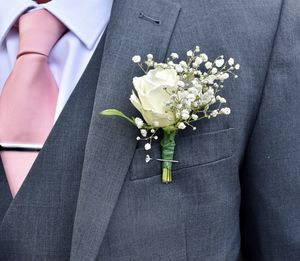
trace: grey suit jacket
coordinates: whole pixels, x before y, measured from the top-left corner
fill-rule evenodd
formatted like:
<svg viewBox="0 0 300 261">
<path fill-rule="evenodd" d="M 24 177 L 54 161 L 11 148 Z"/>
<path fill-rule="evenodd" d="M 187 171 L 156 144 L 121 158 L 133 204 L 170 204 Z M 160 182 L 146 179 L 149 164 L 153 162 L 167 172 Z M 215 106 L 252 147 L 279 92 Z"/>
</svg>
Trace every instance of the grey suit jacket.
<svg viewBox="0 0 300 261">
<path fill-rule="evenodd" d="M 299 106 L 300 94 L 299 88 L 300 80 L 299 68 L 300 62 L 300 2 L 296 0 L 230 0 L 226 1 L 214 0 L 201 1 L 197 0 L 121 0 L 115 2 L 109 27 L 91 125 L 87 145 L 73 235 L 73 244 L 71 260 L 100 260 L 173 260 L 237 260 L 243 255 L 245 260 L 299 260 L 300 256 L 300 130 Z M 213 58 L 220 54 L 235 57 L 242 66 L 239 80 L 229 82 L 223 91 L 233 112 L 230 117 L 199 122 L 198 132 L 184 131 L 177 138 L 176 158 L 180 162 L 174 166 L 174 182 L 167 186 L 160 183 L 160 165 L 156 162 L 145 165 L 142 146 L 135 143 L 136 130 L 125 122 L 115 119 L 99 117 L 98 112 L 107 108 L 116 107 L 129 114 L 136 113 L 127 100 L 132 88 L 132 77 L 140 73 L 130 61 L 131 55 L 153 53 L 157 60 L 162 60 L 172 52 L 178 52 L 181 56 L 197 44 Z M 160 24 L 139 18 L 141 12 L 160 21 Z M 153 149 L 157 156 L 160 152 L 158 143 Z"/>
<path fill-rule="evenodd" d="M 299 115 L 300 85 L 300 1 L 295 0 L 115 0 L 111 20 L 108 27 L 100 71 L 93 77 L 99 77 L 87 139 L 72 236 L 70 261 L 226 261 L 241 260 L 270 261 L 299 260 L 300 256 L 300 120 Z M 128 100 L 132 87 L 132 78 L 142 73 L 132 64 L 131 57 L 136 54 L 145 55 L 151 52 L 158 61 L 162 61 L 172 52 L 177 52 L 182 56 L 198 44 L 211 58 L 221 54 L 234 58 L 241 64 L 240 79 L 226 82 L 223 94 L 227 99 L 232 111 L 231 116 L 198 122 L 198 131 L 186 130 L 178 135 L 175 157 L 180 162 L 174 165 L 174 182 L 168 185 L 161 184 L 161 165 L 157 162 L 145 163 L 142 145 L 136 142 L 137 130 L 124 120 L 100 117 L 99 112 L 107 108 L 117 108 L 130 115 L 139 115 Z M 153 155 L 160 157 L 160 148 L 158 143 L 153 145 Z"/>
</svg>

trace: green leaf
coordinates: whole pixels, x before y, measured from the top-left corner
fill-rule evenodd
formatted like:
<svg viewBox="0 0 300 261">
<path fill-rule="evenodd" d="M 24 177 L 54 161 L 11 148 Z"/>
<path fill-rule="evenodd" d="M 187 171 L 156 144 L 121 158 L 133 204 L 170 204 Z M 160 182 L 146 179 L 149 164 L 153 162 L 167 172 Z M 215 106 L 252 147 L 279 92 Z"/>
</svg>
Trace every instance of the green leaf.
<svg viewBox="0 0 300 261">
<path fill-rule="evenodd" d="M 99 114 L 106 116 L 117 116 L 123 118 L 127 120 L 134 125 L 136 125 L 133 118 L 131 118 L 127 116 L 123 113 L 120 111 L 116 109 L 108 109 L 103 111 Z"/>
</svg>

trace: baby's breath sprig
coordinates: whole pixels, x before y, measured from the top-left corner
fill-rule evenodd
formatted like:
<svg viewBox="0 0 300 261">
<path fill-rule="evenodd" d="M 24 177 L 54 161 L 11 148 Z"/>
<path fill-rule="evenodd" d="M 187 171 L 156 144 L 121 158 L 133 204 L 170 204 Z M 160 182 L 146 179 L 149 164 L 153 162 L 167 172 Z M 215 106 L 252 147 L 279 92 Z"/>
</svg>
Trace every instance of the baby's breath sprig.
<svg viewBox="0 0 300 261">
<path fill-rule="evenodd" d="M 162 179 L 163 183 L 168 183 L 172 181 L 171 169 L 174 162 L 175 139 L 177 132 L 189 127 L 195 130 L 197 129 L 194 123 L 206 118 L 209 119 L 214 118 L 220 115 L 229 115 L 231 112 L 230 108 L 223 106 L 228 102 L 220 93 L 224 87 L 224 82 L 231 76 L 238 78 L 236 71 L 240 69 L 240 65 L 232 58 L 226 60 L 222 54 L 211 62 L 207 54 L 201 52 L 200 47 L 196 46 L 194 50 L 187 51 L 186 56 L 186 60 L 179 60 L 180 56 L 176 53 L 172 53 L 167 59 L 165 63 L 156 63 L 152 54 L 148 54 L 144 63 L 140 55 L 136 55 L 131 60 L 139 66 L 145 75 L 141 77 L 134 77 L 133 82 L 135 90 L 130 97 L 131 102 L 142 115 L 144 119 L 137 117 L 129 117 L 117 110 L 113 109 L 105 110 L 101 114 L 110 116 L 114 115 L 122 117 L 129 121 L 139 129 L 139 136 L 137 136 L 137 140 L 145 141 L 145 150 L 149 151 L 152 145 L 152 141 L 158 139 L 157 132 L 161 128 L 164 134 L 161 141 L 162 153 L 162 159 L 156 159 L 162 162 Z M 153 159 L 148 153 L 146 157 L 146 163 Z"/>
<path fill-rule="evenodd" d="M 135 138 L 139 141 L 144 141 L 146 142 L 144 146 L 144 147 L 146 151 L 151 149 L 152 144 L 152 140 L 158 140 L 158 136 L 156 135 L 158 130 L 158 128 L 154 128 L 144 123 L 142 119 L 138 117 L 134 118 L 136 125 L 139 129 L 140 133 L 140 135 Z"/>
</svg>

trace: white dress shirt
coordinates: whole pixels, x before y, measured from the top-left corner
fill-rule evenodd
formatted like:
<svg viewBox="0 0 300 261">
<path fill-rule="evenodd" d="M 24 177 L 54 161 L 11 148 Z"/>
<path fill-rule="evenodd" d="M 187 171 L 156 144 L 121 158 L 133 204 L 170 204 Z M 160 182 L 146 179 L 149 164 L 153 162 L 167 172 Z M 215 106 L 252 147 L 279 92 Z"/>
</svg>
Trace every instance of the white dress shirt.
<svg viewBox="0 0 300 261">
<path fill-rule="evenodd" d="M 56 0 L 43 4 L 38 4 L 31 0 L 0 0 L 0 92 L 14 65 L 19 47 L 19 39 L 18 32 L 14 25 L 21 14 L 30 9 L 41 8 L 45 8 L 63 22 L 70 30 L 57 42 L 49 56 L 49 66 L 59 87 L 59 94 L 57 103 L 55 120 L 57 119 L 83 73 L 95 50 L 104 32 L 110 17 L 113 0 L 88 0 L 84 1 L 80 0 Z"/>
</svg>

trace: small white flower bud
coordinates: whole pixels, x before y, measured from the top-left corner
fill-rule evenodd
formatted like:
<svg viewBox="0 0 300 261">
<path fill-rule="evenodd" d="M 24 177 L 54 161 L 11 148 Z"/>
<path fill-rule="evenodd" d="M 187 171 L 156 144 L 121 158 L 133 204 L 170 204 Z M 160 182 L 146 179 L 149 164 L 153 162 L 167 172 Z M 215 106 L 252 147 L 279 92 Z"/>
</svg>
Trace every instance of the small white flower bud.
<svg viewBox="0 0 300 261">
<path fill-rule="evenodd" d="M 223 81 L 229 78 L 229 74 L 227 73 L 222 73 L 219 75 L 219 79 L 222 81 Z"/>
<path fill-rule="evenodd" d="M 149 156 L 151 155 L 146 155 L 145 159 L 146 163 L 148 163 L 153 159 Z"/>
<path fill-rule="evenodd" d="M 197 120 L 198 119 L 198 115 L 194 114 L 191 115 L 191 116 L 193 120 Z"/>
<path fill-rule="evenodd" d="M 218 95 L 216 98 L 216 100 L 220 102 L 221 103 L 226 103 L 226 99 Z"/>
<path fill-rule="evenodd" d="M 179 64 L 183 67 L 188 67 L 186 62 L 184 61 L 180 61 L 180 63 Z"/>
<path fill-rule="evenodd" d="M 170 55 L 172 59 L 178 59 L 179 57 L 180 56 L 176 53 L 171 53 L 171 55 Z"/>
<path fill-rule="evenodd" d="M 234 62 L 234 59 L 232 58 L 231 57 L 228 61 L 229 66 L 233 66 Z"/>
<path fill-rule="evenodd" d="M 196 58 L 194 63 L 199 66 L 203 61 L 204 60 L 200 57 L 196 57 Z"/>
<path fill-rule="evenodd" d="M 218 110 L 213 110 L 211 114 L 212 117 L 216 117 L 218 114 Z"/>
<path fill-rule="evenodd" d="M 190 49 L 187 53 L 188 58 L 189 57 L 192 57 L 193 55 L 193 51 L 191 50 Z"/>
<path fill-rule="evenodd" d="M 228 73 L 224 73 L 223 76 L 224 79 L 228 79 L 229 78 L 229 74 Z"/>
<path fill-rule="evenodd" d="M 157 140 L 158 138 L 158 136 L 154 136 L 154 139 Z"/>
<path fill-rule="evenodd" d="M 148 60 L 153 60 L 153 55 L 152 54 L 148 54 L 147 57 Z"/>
<path fill-rule="evenodd" d="M 137 117 L 136 119 L 135 117 L 135 123 L 136 125 L 139 129 L 143 127 L 144 123 L 143 120 Z"/>
<path fill-rule="evenodd" d="M 186 127 L 186 125 L 182 122 L 181 121 L 178 125 L 178 128 L 181 129 L 185 129 Z"/>
<path fill-rule="evenodd" d="M 147 130 L 145 129 L 141 129 L 140 132 L 143 137 L 146 137 L 147 135 Z"/>
<path fill-rule="evenodd" d="M 190 116 L 189 112 L 187 111 L 189 110 L 184 110 L 181 112 L 181 116 L 183 120 L 187 120 Z"/>
<path fill-rule="evenodd" d="M 144 147 L 146 151 L 151 149 L 151 144 L 150 143 L 146 143 Z"/>
<path fill-rule="evenodd" d="M 155 129 L 151 129 L 151 131 L 150 129 L 151 133 L 155 133 Z"/>
<path fill-rule="evenodd" d="M 217 78 L 215 75 L 209 75 L 207 78 L 207 80 L 209 84 L 213 84 L 214 82 Z"/>
<path fill-rule="evenodd" d="M 138 136 L 139 137 L 136 137 L 137 142 L 138 141 L 142 139 Z"/>
<path fill-rule="evenodd" d="M 223 60 L 225 59 L 219 59 L 215 61 L 216 66 L 218 67 L 222 67 L 223 66 L 225 61 Z"/>
<path fill-rule="evenodd" d="M 206 62 L 205 67 L 207 69 L 211 69 L 212 67 L 212 63 L 210 62 Z"/>
<path fill-rule="evenodd" d="M 200 56 L 204 62 L 208 61 L 208 57 L 205 53 L 201 53 L 203 54 L 200 54 Z"/>
<path fill-rule="evenodd" d="M 192 63 L 193 68 L 196 69 L 197 69 L 199 65 L 194 62 L 195 63 Z M 196 74 L 198 72 L 195 72 L 195 76 Z"/>
<path fill-rule="evenodd" d="M 141 61 L 141 56 L 137 55 L 135 55 L 134 57 L 133 55 L 132 61 L 135 63 L 140 63 Z"/>
<path fill-rule="evenodd" d="M 235 67 L 236 70 L 239 70 L 240 68 L 240 64 L 236 64 Z"/>
<path fill-rule="evenodd" d="M 214 67 L 213 67 L 211 71 L 212 74 L 216 74 L 218 71 L 218 69 Z"/>
<path fill-rule="evenodd" d="M 199 53 L 200 52 L 200 48 L 201 47 L 197 46 L 196 45 L 195 52 Z"/>
<path fill-rule="evenodd" d="M 222 108 L 220 111 L 221 114 L 228 115 L 231 113 L 231 109 L 228 107 L 224 107 L 226 108 Z"/>
</svg>

